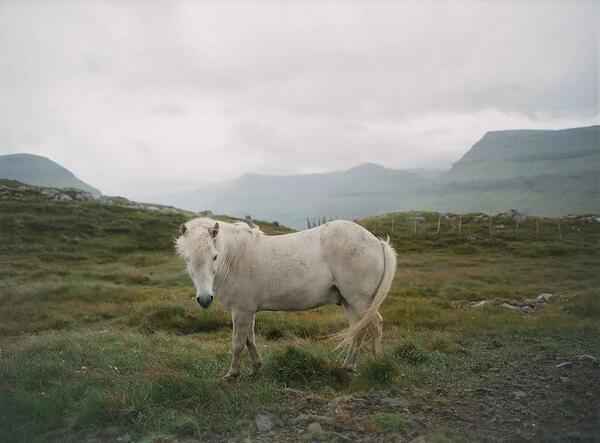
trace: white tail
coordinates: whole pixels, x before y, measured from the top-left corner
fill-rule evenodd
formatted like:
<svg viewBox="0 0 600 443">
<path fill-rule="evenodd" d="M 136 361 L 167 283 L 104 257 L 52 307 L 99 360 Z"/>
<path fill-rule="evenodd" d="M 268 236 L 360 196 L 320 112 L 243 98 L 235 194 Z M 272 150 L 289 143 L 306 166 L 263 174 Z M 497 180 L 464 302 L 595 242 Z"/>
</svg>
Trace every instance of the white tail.
<svg viewBox="0 0 600 443">
<path fill-rule="evenodd" d="M 333 338 L 340 341 L 336 348 L 350 350 L 356 341 L 359 348 L 375 332 L 379 314 L 378 311 L 390 291 L 396 271 L 397 263 L 396 253 L 390 244 L 389 237 L 386 241 L 381 240 L 384 262 L 384 267 L 381 279 L 372 300 L 371 304 L 361 319 L 342 332 L 335 334 Z"/>
</svg>

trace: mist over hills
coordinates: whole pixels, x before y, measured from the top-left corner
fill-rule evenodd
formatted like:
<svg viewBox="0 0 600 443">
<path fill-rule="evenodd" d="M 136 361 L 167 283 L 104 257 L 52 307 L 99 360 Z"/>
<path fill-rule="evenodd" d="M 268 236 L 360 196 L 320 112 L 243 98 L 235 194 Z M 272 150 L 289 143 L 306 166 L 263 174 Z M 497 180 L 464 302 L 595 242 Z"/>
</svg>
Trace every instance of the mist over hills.
<svg viewBox="0 0 600 443">
<path fill-rule="evenodd" d="M 76 177 L 72 172 L 55 162 L 45 157 L 31 154 L 11 154 L 9 155 L 0 155 L 0 178 L 14 180 L 27 184 L 38 186 L 61 188 L 73 188 L 89 192 L 97 196 L 101 195 L 100 191 Z"/>
<path fill-rule="evenodd" d="M 219 213 L 228 213 L 239 216 L 250 215 L 263 219 L 276 220 L 295 227 L 303 227 L 306 217 L 326 216 L 353 218 L 386 212 L 407 210 L 476 211 L 496 212 L 514 208 L 527 213 L 539 215 L 562 215 L 570 213 L 600 212 L 600 125 L 562 130 L 512 130 L 488 132 L 447 171 L 397 170 L 370 163 L 364 164 L 348 170 L 325 173 L 282 176 L 254 174 L 245 174 L 238 178 L 184 193 L 163 197 L 161 202 L 194 210 L 209 209 Z"/>
<path fill-rule="evenodd" d="M 156 197 L 155 202 L 195 211 L 208 211 L 240 217 L 250 215 L 257 219 L 274 220 L 296 228 L 303 228 L 307 217 L 331 217 L 351 219 L 395 211 L 428 210 L 451 212 L 498 212 L 513 208 L 528 214 L 554 216 L 569 214 L 600 213 L 600 125 L 562 130 L 509 130 L 488 132 L 447 171 L 425 170 L 397 170 L 368 162 L 348 170 L 323 173 L 290 175 L 245 174 L 235 179 L 200 186 L 195 190 Z M 47 158 L 28 154 L 0 155 L 0 178 L 16 180 L 33 185 L 81 189 L 99 196 L 100 191 L 81 181 L 71 172 Z"/>
<path fill-rule="evenodd" d="M 194 191 L 165 197 L 160 202 L 168 201 L 173 205 L 195 210 L 210 209 L 219 213 L 235 214 L 239 216 L 251 215 L 259 219 L 276 220 L 288 225 L 303 227 L 307 216 L 325 215 L 346 218 L 354 218 L 394 209 L 413 209 L 418 203 L 416 197 L 420 188 L 427 186 L 430 182 L 426 173 L 389 169 L 379 165 L 367 163 L 348 170 L 325 173 L 281 176 L 275 175 L 245 174 L 236 179 L 218 184 L 204 187 Z"/>
</svg>

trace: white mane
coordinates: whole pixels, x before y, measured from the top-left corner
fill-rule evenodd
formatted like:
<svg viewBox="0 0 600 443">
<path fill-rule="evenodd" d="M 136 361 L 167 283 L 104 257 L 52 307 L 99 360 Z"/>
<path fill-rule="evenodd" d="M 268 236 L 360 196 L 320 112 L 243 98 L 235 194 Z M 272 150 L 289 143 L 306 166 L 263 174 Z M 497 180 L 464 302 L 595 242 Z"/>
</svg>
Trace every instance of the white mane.
<svg viewBox="0 0 600 443">
<path fill-rule="evenodd" d="M 200 217 L 189 221 L 184 224 L 186 232 L 175 239 L 175 246 L 178 256 L 187 257 L 195 252 L 200 251 L 206 248 L 210 239 L 210 235 L 209 230 L 214 228 L 215 224 L 219 223 L 219 229 L 221 237 L 227 237 L 232 235 L 236 237 L 238 233 L 246 233 L 252 236 L 263 235 L 261 229 L 256 225 L 251 226 L 245 222 L 241 221 L 230 223 L 217 220 L 205 217 Z"/>
</svg>

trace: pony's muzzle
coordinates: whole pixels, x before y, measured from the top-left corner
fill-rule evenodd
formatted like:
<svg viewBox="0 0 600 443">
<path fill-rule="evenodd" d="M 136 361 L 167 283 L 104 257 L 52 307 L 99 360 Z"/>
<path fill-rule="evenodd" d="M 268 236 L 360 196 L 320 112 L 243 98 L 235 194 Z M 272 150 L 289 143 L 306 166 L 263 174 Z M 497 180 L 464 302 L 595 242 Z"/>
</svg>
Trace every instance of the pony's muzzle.
<svg viewBox="0 0 600 443">
<path fill-rule="evenodd" d="M 211 294 L 212 295 L 204 295 L 198 296 L 197 295 L 196 300 L 200 306 L 204 308 L 208 308 L 212 302 L 214 298 L 215 297 Z"/>
</svg>

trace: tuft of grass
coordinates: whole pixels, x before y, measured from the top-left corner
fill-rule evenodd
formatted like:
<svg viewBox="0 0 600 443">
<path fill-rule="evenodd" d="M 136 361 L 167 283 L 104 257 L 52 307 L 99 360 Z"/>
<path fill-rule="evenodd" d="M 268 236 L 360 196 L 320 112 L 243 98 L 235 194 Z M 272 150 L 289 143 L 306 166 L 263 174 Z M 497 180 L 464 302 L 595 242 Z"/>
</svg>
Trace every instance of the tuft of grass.
<svg viewBox="0 0 600 443">
<path fill-rule="evenodd" d="M 131 326 L 136 326 L 142 331 L 148 333 L 154 333 L 160 331 L 170 332 L 181 335 L 185 335 L 202 332 L 212 332 L 231 327 L 230 321 L 227 315 L 222 311 L 212 310 L 201 313 L 204 315 L 193 315 L 182 305 L 162 303 L 143 306 L 129 318 L 128 323 Z"/>
<path fill-rule="evenodd" d="M 392 353 L 394 357 L 402 361 L 412 364 L 420 364 L 426 362 L 428 359 L 428 354 L 424 351 L 414 345 L 415 344 L 410 342 L 401 344 L 395 347 Z"/>
<path fill-rule="evenodd" d="M 265 367 L 265 373 L 275 380 L 288 385 L 315 386 L 328 386 L 339 387 L 350 384 L 350 376 L 347 371 L 339 367 L 333 365 L 323 358 L 296 347 L 288 346 L 282 351 L 277 352 L 271 355 Z"/>
<path fill-rule="evenodd" d="M 271 325 L 271 326 L 264 327 L 262 331 L 262 335 L 266 338 L 265 339 L 272 341 L 276 341 L 282 339 L 286 336 L 285 332 L 280 328 L 276 326 Z"/>
<path fill-rule="evenodd" d="M 357 379 L 355 381 L 355 385 L 362 387 L 378 387 L 391 385 L 398 374 L 398 368 L 392 358 L 386 356 L 381 358 L 369 360 L 361 366 Z"/>
<path fill-rule="evenodd" d="M 264 312 L 258 313 L 256 324 L 257 333 L 269 340 L 278 340 L 284 338 L 297 337 L 303 339 L 317 339 L 325 337 L 345 327 L 348 323 L 337 306 L 333 307 L 330 306 L 310 311 L 289 313 L 285 312 Z"/>
<path fill-rule="evenodd" d="M 583 294 L 568 301 L 564 309 L 567 312 L 578 317 L 586 319 L 595 319 L 600 320 L 600 295 L 592 293 L 586 293 L 588 294 Z"/>
<path fill-rule="evenodd" d="M 390 432 L 401 433 L 406 432 L 410 429 L 411 425 L 411 421 L 403 414 L 397 413 L 379 413 L 372 416 L 372 420 L 379 429 L 384 432 Z"/>
</svg>

